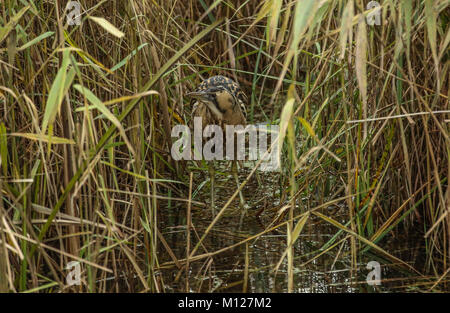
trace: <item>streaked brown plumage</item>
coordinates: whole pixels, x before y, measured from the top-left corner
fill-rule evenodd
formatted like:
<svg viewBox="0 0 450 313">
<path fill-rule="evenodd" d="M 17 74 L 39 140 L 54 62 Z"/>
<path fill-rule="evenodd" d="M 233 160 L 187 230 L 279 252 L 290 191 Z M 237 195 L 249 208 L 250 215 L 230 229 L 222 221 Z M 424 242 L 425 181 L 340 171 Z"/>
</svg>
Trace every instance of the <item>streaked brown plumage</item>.
<svg viewBox="0 0 450 313">
<path fill-rule="evenodd" d="M 205 80 L 197 87 L 195 91 L 188 94 L 188 95 L 197 99 L 193 106 L 192 117 L 198 116 L 202 118 L 202 124 L 205 125 L 214 124 L 222 126 L 229 125 L 246 125 L 246 109 L 245 107 L 247 99 L 237 83 L 226 77 L 218 75 Z"/>
<path fill-rule="evenodd" d="M 186 94 L 196 100 L 193 106 L 191 118 L 191 124 L 195 117 L 202 117 L 202 127 L 209 125 L 220 125 L 224 131 L 226 125 L 246 125 L 246 106 L 247 98 L 237 83 L 226 77 L 218 75 L 204 80 L 193 92 Z M 214 214 L 214 167 L 209 163 L 211 186 L 211 206 Z M 232 171 L 238 185 L 239 181 L 237 175 L 237 165 L 235 160 L 232 164 Z M 244 199 L 241 191 L 240 194 L 241 205 L 244 205 Z"/>
</svg>

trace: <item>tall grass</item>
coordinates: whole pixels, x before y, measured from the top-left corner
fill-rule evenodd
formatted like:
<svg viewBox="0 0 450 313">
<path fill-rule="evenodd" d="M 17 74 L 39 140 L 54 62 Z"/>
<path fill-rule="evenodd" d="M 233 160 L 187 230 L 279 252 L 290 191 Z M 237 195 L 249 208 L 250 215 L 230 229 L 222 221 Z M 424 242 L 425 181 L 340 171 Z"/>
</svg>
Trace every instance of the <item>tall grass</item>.
<svg viewBox="0 0 450 313">
<path fill-rule="evenodd" d="M 403 270 L 423 280 L 419 288 L 448 291 L 450 261 L 449 112 L 448 108 L 449 66 L 449 0 L 381 1 L 381 25 L 367 25 L 366 18 L 374 12 L 366 7 L 368 1 L 267 0 L 205 1 L 81 1 L 81 25 L 67 25 L 66 1 L 2 1 L 0 9 L 0 292 L 43 292 L 157 292 L 194 290 L 189 284 L 192 263 L 217 258 L 236 247 L 244 247 L 243 291 L 249 290 L 250 244 L 277 229 L 285 235 L 285 251 L 270 270 L 286 267 L 285 291 L 296 291 L 295 269 L 330 252 L 337 258 L 349 257 L 354 274 L 362 262 L 373 257 L 397 264 Z M 268 205 L 274 221 L 260 233 L 245 234 L 225 247 L 206 244 L 239 192 L 233 188 L 219 213 L 205 229 L 197 229 L 193 212 L 207 206 L 200 192 L 205 184 L 201 175 L 190 176 L 193 167 L 170 159 L 172 125 L 188 123 L 190 108 L 184 95 L 204 78 L 220 73 L 238 81 L 249 98 L 249 122 L 279 123 L 282 131 L 282 168 L 271 183 L 279 187 L 276 203 Z M 331 226 L 334 234 L 310 256 L 297 255 L 295 247 L 301 235 L 314 221 Z M 424 242 L 423 260 L 403 260 L 390 249 L 387 240 L 405 233 Z M 185 251 L 181 254 L 164 229 L 168 226 L 186 225 Z M 78 260 L 82 268 L 81 285 L 67 286 L 67 263 Z M 261 194 L 250 182 L 258 173 L 253 168 L 241 188 Z M 345 211 L 345 220 L 338 219 L 332 212 L 335 207 Z M 343 242 L 349 245 L 349 256 L 340 253 Z M 177 289 L 178 280 L 185 279 L 185 284 Z M 174 275 L 162 275 L 175 267 Z M 255 218 L 251 207 L 248 220 Z"/>
</svg>

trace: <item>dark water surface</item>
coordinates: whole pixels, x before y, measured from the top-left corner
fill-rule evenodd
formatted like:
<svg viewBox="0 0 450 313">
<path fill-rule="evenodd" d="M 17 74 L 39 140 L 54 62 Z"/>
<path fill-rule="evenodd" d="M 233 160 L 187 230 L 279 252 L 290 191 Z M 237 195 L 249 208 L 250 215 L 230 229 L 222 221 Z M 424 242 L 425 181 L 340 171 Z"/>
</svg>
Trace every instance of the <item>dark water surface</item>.
<svg viewBox="0 0 450 313">
<path fill-rule="evenodd" d="M 286 220 L 286 215 L 280 214 L 281 209 L 288 203 L 280 203 L 280 183 L 276 173 L 258 172 L 259 178 L 252 178 L 244 189 L 244 196 L 249 207 L 240 230 L 239 223 L 242 210 L 237 197 L 208 235 L 196 254 L 215 254 L 190 263 L 188 275 L 171 264 L 164 247 L 158 247 L 161 252 L 160 269 L 167 292 L 243 292 L 287 292 L 287 260 L 286 256 L 275 273 L 275 269 L 286 249 L 286 224 L 247 242 L 217 254 L 213 252 L 232 246 L 248 237 L 259 234 Z M 333 243 L 339 243 L 327 251 L 320 250 L 340 229 L 311 214 L 302 231 L 294 245 L 294 292 L 305 292 L 349 293 L 358 292 L 391 292 L 422 291 L 430 287 L 435 280 L 421 276 L 399 261 L 403 261 L 421 272 L 425 262 L 422 258 L 424 247 L 423 237 L 413 238 L 404 234 L 391 235 L 376 244 L 398 259 L 394 260 L 372 249 L 366 253 L 358 253 L 357 264 L 352 270 L 350 238 L 346 233 L 342 232 Z M 168 214 L 160 216 L 164 236 L 177 258 L 181 260 L 186 258 L 186 206 L 169 208 Z M 213 219 L 211 209 L 193 205 L 192 212 L 191 251 Z M 217 211 L 221 208 L 237 188 L 234 181 L 223 164 L 216 175 Z M 209 204 L 209 182 L 206 173 L 196 173 L 193 188 L 193 200 Z M 347 208 L 336 206 L 320 209 L 321 213 L 343 224 L 349 221 Z M 366 268 L 369 261 L 377 261 L 381 267 L 381 285 L 371 286 L 365 280 L 371 269 Z M 294 216 L 304 212 L 306 208 L 297 207 Z M 251 169 L 240 173 L 240 181 L 244 179 Z M 246 282 L 246 259 L 248 264 L 248 278 Z M 367 246 L 357 242 L 362 249 Z"/>
</svg>

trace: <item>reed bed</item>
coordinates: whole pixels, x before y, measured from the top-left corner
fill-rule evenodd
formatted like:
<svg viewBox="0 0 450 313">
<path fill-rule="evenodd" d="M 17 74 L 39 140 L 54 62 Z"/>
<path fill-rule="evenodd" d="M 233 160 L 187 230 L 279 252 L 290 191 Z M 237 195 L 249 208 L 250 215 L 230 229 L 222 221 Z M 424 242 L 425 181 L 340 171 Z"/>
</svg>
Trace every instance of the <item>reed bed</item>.
<svg viewBox="0 0 450 313">
<path fill-rule="evenodd" d="M 0 7 L 0 292 L 108 292 L 253 291 L 259 273 L 278 278 L 264 291 L 313 291 L 297 274 L 327 256 L 335 262 L 322 264 L 325 272 L 340 263 L 348 280 L 333 283 L 352 286 L 351 291 L 449 291 L 450 260 L 449 113 L 449 0 L 380 1 L 380 21 L 370 19 L 376 9 L 367 9 L 368 1 L 306 0 L 204 0 L 80 1 L 80 25 L 69 25 L 75 18 L 66 1 L 1 1 Z M 218 191 L 220 210 L 215 218 L 211 216 L 207 201 L 209 183 L 201 162 L 177 162 L 171 158 L 171 127 L 190 121 L 189 99 L 184 96 L 203 79 L 220 73 L 237 81 L 248 96 L 248 123 L 280 124 L 281 171 L 267 175 L 249 168 L 239 173 L 250 208 L 243 225 L 254 224 L 262 218 L 262 227 L 239 230 L 231 227 L 239 216 L 236 186 L 231 185 Z M 402 272 L 402 283 L 393 286 L 394 277 L 385 277 L 381 286 L 365 286 L 365 265 L 371 259 Z M 259 262 L 254 248 L 268 236 L 276 234 L 280 252 L 269 264 Z M 326 240 L 309 243 L 306 239 L 325 228 L 329 235 Z M 81 283 L 70 286 L 66 277 L 79 267 Z M 236 263 L 219 263 L 234 255 Z M 309 254 L 298 247 L 309 244 Z M 394 248 L 393 241 L 400 242 L 401 249 Z"/>
</svg>

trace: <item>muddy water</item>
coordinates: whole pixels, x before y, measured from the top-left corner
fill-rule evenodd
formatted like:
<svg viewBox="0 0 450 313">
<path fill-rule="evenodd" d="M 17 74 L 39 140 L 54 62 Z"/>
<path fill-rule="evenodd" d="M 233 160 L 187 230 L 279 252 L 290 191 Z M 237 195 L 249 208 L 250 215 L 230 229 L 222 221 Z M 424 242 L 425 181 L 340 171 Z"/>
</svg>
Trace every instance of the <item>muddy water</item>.
<svg viewBox="0 0 450 313">
<path fill-rule="evenodd" d="M 358 255 L 357 265 L 352 268 L 350 242 L 346 234 L 340 234 L 335 242 L 340 243 L 328 251 L 320 250 L 336 233 L 339 229 L 315 217 L 310 217 L 294 246 L 294 292 L 328 292 L 335 293 L 412 291 L 425 288 L 428 281 L 423 277 L 418 280 L 418 274 L 375 252 Z M 187 287 L 189 292 L 287 292 L 287 259 L 283 258 L 277 272 L 275 270 L 286 249 L 286 226 L 284 225 L 257 238 L 234 248 L 226 249 L 222 252 L 190 263 L 188 275 L 171 265 L 165 249 L 160 247 L 161 272 L 166 292 L 185 292 Z M 280 215 L 280 209 L 287 203 L 280 203 L 280 183 L 276 174 L 258 173 L 259 177 L 253 178 L 243 190 L 249 208 L 240 230 L 239 223 L 242 210 L 237 197 L 208 235 L 196 255 L 214 252 L 231 246 L 251 236 L 257 235 L 286 220 L 286 216 Z M 178 259 L 184 259 L 186 255 L 186 206 L 173 207 L 160 217 L 164 236 Z M 418 268 L 420 261 L 420 251 L 424 250 L 422 239 L 390 236 L 388 240 L 377 243 L 385 250 L 409 264 Z M 191 251 L 213 219 L 211 209 L 193 205 L 192 212 Z M 226 164 L 218 167 L 216 179 L 217 185 L 216 193 L 218 210 L 223 206 L 236 189 L 233 178 L 227 172 Z M 209 204 L 209 188 L 207 172 L 199 171 L 195 173 L 193 200 Z M 371 270 L 366 268 L 369 261 L 377 261 L 380 265 L 381 285 L 370 286 L 365 279 Z M 349 219 L 345 207 L 337 207 L 324 209 L 322 213 L 344 223 Z M 241 182 L 246 176 L 250 169 L 240 172 Z M 304 208 L 298 207 L 295 214 L 305 212 Z"/>
</svg>

